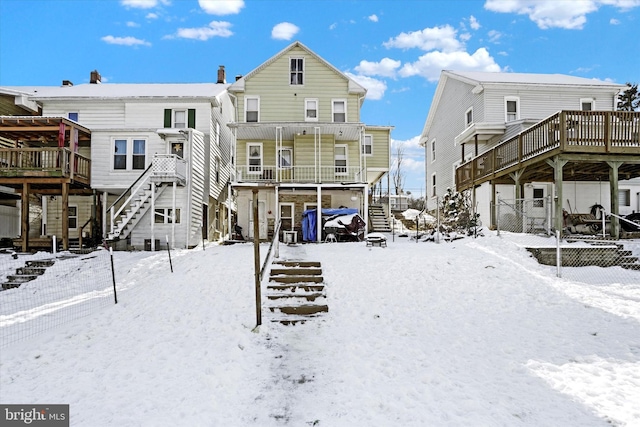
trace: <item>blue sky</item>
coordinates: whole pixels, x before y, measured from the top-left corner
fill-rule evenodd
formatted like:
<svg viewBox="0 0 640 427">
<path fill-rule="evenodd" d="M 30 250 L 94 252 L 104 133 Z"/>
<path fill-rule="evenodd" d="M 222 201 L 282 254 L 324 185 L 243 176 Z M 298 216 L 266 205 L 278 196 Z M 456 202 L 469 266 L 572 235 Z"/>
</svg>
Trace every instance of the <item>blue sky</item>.
<svg viewBox="0 0 640 427">
<path fill-rule="evenodd" d="M 396 126 L 391 137 L 404 146 L 405 189 L 417 195 L 424 191 L 423 151 L 417 144 L 442 69 L 565 74 L 622 83 L 640 83 L 640 0 L 257 0 L 0 0 L 0 85 L 59 85 L 65 79 L 78 84 L 88 82 L 91 70 L 97 69 L 107 83 L 171 82 L 215 82 L 218 65 L 225 65 L 228 81 L 233 81 L 235 75 L 248 73 L 292 42 L 298 40 L 369 89 L 361 117 L 367 124 Z"/>
</svg>

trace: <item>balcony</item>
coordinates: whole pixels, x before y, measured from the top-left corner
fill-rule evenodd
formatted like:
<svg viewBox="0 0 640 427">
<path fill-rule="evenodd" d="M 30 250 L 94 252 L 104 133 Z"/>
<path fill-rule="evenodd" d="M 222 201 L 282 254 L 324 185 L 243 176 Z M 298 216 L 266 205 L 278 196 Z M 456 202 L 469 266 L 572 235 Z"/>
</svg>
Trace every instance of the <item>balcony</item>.
<svg viewBox="0 0 640 427">
<path fill-rule="evenodd" d="M 56 179 L 63 180 L 68 179 L 88 186 L 90 182 L 91 160 L 66 148 L 54 148 L 43 147 L 39 148 L 0 148 L 0 179 L 5 183 L 12 180 L 29 179 L 34 182 Z"/>
<path fill-rule="evenodd" d="M 319 167 L 309 166 L 296 166 L 285 168 L 279 168 L 274 165 L 272 166 L 236 166 L 236 182 L 279 183 L 363 183 L 366 177 L 362 168 L 358 167 L 334 166 L 323 166 Z"/>
<path fill-rule="evenodd" d="M 184 185 L 186 181 L 186 177 L 187 161 L 174 154 L 155 154 L 152 161 L 151 176 L 151 181 L 156 183 L 167 182 L 175 182 L 180 185 Z"/>
<path fill-rule="evenodd" d="M 552 167 L 545 162 L 552 157 L 561 155 L 573 164 L 570 180 L 596 180 L 608 177 L 607 161 L 619 161 L 625 164 L 621 168 L 621 176 L 628 179 L 640 176 L 640 113 L 619 111 L 561 111 L 529 128 L 516 136 L 499 144 L 456 168 L 456 187 L 460 191 L 490 180 L 508 179 L 508 175 L 519 169 L 527 174 L 527 181 L 553 181 Z"/>
</svg>

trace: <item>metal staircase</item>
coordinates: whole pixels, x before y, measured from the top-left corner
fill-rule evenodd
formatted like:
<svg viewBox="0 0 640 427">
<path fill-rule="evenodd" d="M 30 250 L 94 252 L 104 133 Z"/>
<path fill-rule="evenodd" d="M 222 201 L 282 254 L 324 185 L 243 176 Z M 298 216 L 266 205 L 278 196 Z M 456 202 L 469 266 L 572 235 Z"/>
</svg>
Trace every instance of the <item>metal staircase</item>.
<svg viewBox="0 0 640 427">
<path fill-rule="evenodd" d="M 391 232 L 389 221 L 385 213 L 383 205 L 369 205 L 369 216 L 370 230 L 376 232 Z"/>
</svg>

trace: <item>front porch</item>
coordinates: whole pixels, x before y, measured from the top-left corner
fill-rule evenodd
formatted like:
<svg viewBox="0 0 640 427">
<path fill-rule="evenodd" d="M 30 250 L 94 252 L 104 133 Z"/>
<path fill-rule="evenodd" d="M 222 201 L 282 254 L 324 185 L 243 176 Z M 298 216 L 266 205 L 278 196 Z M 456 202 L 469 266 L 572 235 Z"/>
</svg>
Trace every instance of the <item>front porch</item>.
<svg viewBox="0 0 640 427">
<path fill-rule="evenodd" d="M 640 177 L 640 113 L 621 111 L 561 111 L 477 156 L 456 168 L 456 187 L 458 191 L 471 189 L 485 182 L 496 184 L 514 184 L 516 188 L 516 198 L 522 197 L 522 185 L 529 182 L 553 182 L 555 186 L 555 210 L 554 225 L 557 230 L 562 230 L 562 215 L 563 205 L 562 180 L 610 182 L 611 196 L 610 213 L 619 214 L 618 197 L 618 181 Z M 618 236 L 619 231 L 618 222 L 615 218 L 612 222 L 612 235 Z"/>
</svg>

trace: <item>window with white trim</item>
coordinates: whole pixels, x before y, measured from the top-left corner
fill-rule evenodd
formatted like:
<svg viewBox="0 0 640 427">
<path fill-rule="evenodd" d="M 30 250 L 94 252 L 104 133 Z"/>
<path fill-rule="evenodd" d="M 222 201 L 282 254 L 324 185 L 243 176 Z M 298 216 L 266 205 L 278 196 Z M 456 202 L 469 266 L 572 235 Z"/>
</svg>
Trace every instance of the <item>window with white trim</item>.
<svg viewBox="0 0 640 427">
<path fill-rule="evenodd" d="M 373 139 L 372 135 L 364 135 L 363 145 L 362 148 L 363 152 L 362 154 L 366 156 L 370 156 L 373 155 Z"/>
<path fill-rule="evenodd" d="M 247 159 L 248 173 L 258 174 L 262 173 L 263 157 L 262 143 L 251 143 L 247 145 Z"/>
<path fill-rule="evenodd" d="M 431 177 L 431 197 L 435 197 L 437 196 L 436 177 L 436 173 L 433 173 Z"/>
<path fill-rule="evenodd" d="M 170 224 L 174 223 L 173 209 L 169 208 L 155 208 L 154 217 L 154 223 L 159 224 Z M 175 224 L 180 223 L 180 210 L 178 207 L 175 211 Z"/>
<path fill-rule="evenodd" d="M 347 113 L 346 100 L 332 100 L 332 118 L 333 122 L 340 123 L 346 122 Z"/>
<path fill-rule="evenodd" d="M 347 157 L 348 149 L 348 145 L 339 144 L 334 146 L 334 159 L 335 175 L 347 175 L 347 163 L 348 159 Z"/>
<path fill-rule="evenodd" d="M 473 124 L 473 107 L 470 107 L 465 113 L 465 121 L 466 127 L 471 126 L 469 125 Z"/>
<path fill-rule="evenodd" d="M 173 123 L 172 121 L 173 126 L 171 127 L 179 129 L 183 129 L 187 127 L 187 110 L 173 110 Z"/>
<path fill-rule="evenodd" d="M 520 119 L 519 97 L 505 97 L 505 121 L 508 122 Z"/>
<path fill-rule="evenodd" d="M 278 163 L 279 167 L 285 169 L 290 169 L 292 166 L 292 149 L 290 148 L 283 148 L 279 150 Z"/>
<path fill-rule="evenodd" d="M 305 99 L 305 121 L 318 121 L 318 99 Z"/>
<path fill-rule="evenodd" d="M 594 99 L 592 98 L 583 98 L 581 99 L 580 100 L 580 110 L 583 111 L 591 111 L 595 110 L 594 103 Z"/>
<path fill-rule="evenodd" d="M 78 207 L 76 206 L 69 205 L 68 208 L 68 228 L 74 230 L 78 228 Z"/>
<path fill-rule="evenodd" d="M 248 122 L 259 122 L 259 111 L 260 101 L 259 97 L 245 97 L 245 114 L 246 112 L 245 121 Z"/>
<path fill-rule="evenodd" d="M 304 58 L 296 57 L 292 57 L 294 58 L 290 58 L 290 85 L 304 85 Z"/>
<path fill-rule="evenodd" d="M 433 139 L 431 142 L 431 162 L 435 162 L 436 158 L 436 139 Z"/>
<path fill-rule="evenodd" d="M 284 230 L 294 230 L 294 215 L 295 207 L 294 203 L 280 203 L 280 212 L 281 228 Z"/>
<path fill-rule="evenodd" d="M 144 170 L 147 166 L 147 140 L 139 138 L 115 138 L 113 141 L 113 170 Z"/>
</svg>

